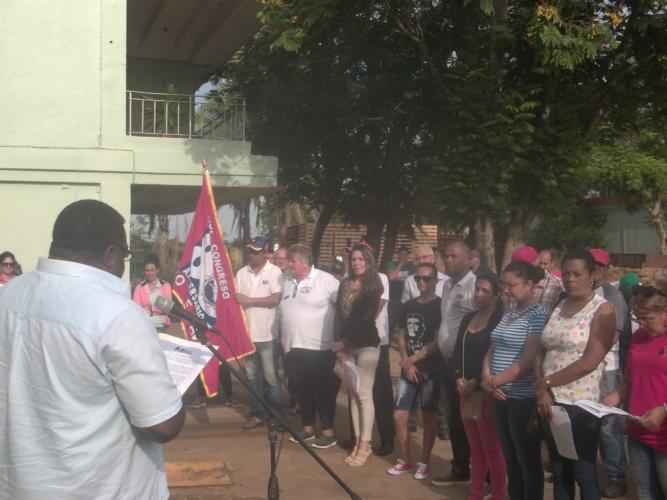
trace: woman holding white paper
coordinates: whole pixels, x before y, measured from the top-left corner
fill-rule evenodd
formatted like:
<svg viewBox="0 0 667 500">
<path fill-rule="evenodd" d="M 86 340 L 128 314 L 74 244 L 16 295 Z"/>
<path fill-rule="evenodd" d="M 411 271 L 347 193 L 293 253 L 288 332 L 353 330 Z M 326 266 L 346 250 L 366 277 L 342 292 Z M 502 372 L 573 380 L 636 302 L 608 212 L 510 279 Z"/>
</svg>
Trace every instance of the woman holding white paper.
<svg viewBox="0 0 667 500">
<path fill-rule="evenodd" d="M 597 401 L 600 395 L 599 389 L 602 372 L 601 363 L 615 341 L 615 312 L 613 306 L 593 291 L 594 258 L 586 249 L 569 251 L 562 260 L 562 278 L 568 297 L 556 306 L 542 334 L 541 341 L 543 349 L 539 360 L 543 376 L 534 385 L 534 391 L 538 398 L 538 411 L 543 417 L 552 418 L 552 406 L 556 404 L 564 408 L 570 419 L 578 461 L 560 456 L 550 435 L 548 441 L 554 478 L 554 500 L 572 500 L 575 495 L 575 480 L 579 487 L 582 500 L 599 500 L 600 494 L 596 470 L 596 461 L 598 445 L 599 419 L 574 404 L 577 400 L 585 399 Z"/>
<path fill-rule="evenodd" d="M 372 454 L 371 443 L 373 424 L 375 416 L 372 391 L 380 352 L 379 347 L 380 340 L 375 320 L 380 309 L 383 287 L 377 271 L 371 247 L 365 242 L 360 242 L 353 247 L 350 256 L 351 275 L 342 281 L 338 292 L 334 330 L 335 342 L 333 348 L 342 363 L 348 358 L 357 365 L 361 373 L 358 391 L 350 391 L 352 421 L 357 441 L 352 453 L 344 460 L 346 464 L 353 467 L 365 465 L 369 461 Z"/>
<path fill-rule="evenodd" d="M 638 487 L 640 500 L 667 499 L 667 277 L 659 276 L 646 285 L 636 285 L 632 290 L 631 304 L 635 318 L 641 328 L 633 335 L 625 368 L 624 376 L 616 390 L 603 399 L 604 404 L 615 406 L 627 400 L 629 413 L 640 417 L 638 421 L 628 420 L 628 445 L 633 471 Z"/>
</svg>

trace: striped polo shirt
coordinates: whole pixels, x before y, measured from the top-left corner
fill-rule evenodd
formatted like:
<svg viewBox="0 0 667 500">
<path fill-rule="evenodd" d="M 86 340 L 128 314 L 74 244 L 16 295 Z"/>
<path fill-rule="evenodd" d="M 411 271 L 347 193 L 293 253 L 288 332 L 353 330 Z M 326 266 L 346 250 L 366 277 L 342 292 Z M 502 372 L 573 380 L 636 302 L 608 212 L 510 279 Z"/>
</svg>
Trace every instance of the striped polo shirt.
<svg viewBox="0 0 667 500">
<path fill-rule="evenodd" d="M 509 309 L 505 311 L 501 320 L 491 334 L 491 342 L 494 349 L 491 361 L 491 374 L 495 376 L 522 358 L 526 341 L 529 335 L 540 335 L 544 327 L 547 313 L 546 307 L 539 303 L 530 305 L 518 312 L 514 303 Z M 537 381 L 532 369 L 529 373 L 514 381 L 500 386 L 509 399 L 522 399 L 534 397 L 532 385 Z"/>
</svg>

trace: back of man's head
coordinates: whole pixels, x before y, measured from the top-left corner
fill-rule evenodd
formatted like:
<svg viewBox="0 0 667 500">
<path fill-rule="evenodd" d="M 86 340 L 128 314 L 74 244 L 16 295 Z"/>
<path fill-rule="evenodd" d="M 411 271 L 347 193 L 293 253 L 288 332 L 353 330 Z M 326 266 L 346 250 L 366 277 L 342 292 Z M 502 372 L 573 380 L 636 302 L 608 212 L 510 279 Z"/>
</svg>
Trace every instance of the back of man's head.
<svg viewBox="0 0 667 500">
<path fill-rule="evenodd" d="M 51 245 L 49 253 L 52 257 L 61 250 L 67 250 L 76 254 L 86 253 L 96 257 L 101 256 L 110 244 L 126 246 L 124 226 L 124 219 L 120 213 L 110 206 L 97 200 L 80 200 L 70 204 L 61 211 L 56 220 L 53 228 Z"/>
</svg>

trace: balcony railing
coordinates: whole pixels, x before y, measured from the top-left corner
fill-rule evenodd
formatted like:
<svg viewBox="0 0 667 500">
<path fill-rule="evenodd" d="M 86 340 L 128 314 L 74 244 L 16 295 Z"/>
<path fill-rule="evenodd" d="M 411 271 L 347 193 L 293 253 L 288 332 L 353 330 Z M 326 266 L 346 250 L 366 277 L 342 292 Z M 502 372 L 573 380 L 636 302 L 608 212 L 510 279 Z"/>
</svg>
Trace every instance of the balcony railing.
<svg viewBox="0 0 667 500">
<path fill-rule="evenodd" d="M 245 141 L 245 99 L 239 98 L 192 94 L 159 93 L 136 91 L 127 91 L 127 134 L 134 136 L 146 136 L 217 139 L 241 141 Z"/>
</svg>

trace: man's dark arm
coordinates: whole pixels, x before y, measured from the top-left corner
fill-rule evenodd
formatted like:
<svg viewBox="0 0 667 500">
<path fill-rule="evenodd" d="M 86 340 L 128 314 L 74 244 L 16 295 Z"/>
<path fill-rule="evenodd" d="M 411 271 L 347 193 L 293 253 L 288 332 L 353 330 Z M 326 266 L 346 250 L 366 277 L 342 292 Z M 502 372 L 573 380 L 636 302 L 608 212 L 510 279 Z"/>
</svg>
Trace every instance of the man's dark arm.
<svg viewBox="0 0 667 500">
<path fill-rule="evenodd" d="M 141 429 L 144 431 L 155 441 L 159 443 L 165 443 L 175 438 L 180 432 L 183 426 L 185 418 L 185 414 L 184 407 L 181 407 L 178 413 L 166 420 L 156 425 Z"/>
</svg>

